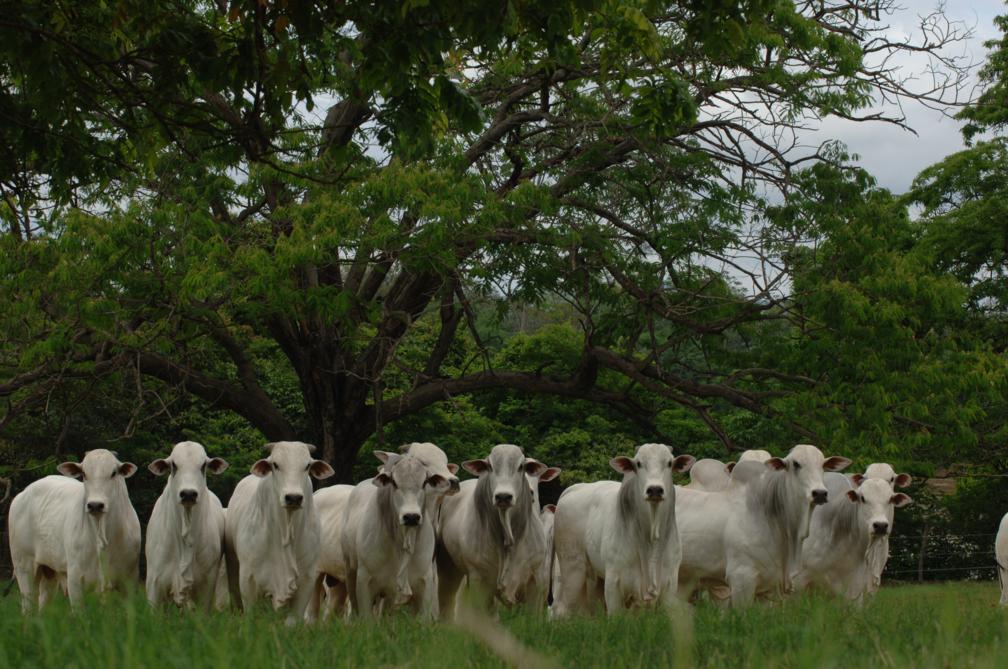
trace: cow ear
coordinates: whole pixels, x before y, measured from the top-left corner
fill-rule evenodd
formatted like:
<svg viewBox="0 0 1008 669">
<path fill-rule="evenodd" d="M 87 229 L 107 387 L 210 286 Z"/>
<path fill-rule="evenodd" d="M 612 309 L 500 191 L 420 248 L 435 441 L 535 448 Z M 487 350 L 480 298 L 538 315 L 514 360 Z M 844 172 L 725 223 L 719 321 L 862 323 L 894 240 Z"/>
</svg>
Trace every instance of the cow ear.
<svg viewBox="0 0 1008 669">
<path fill-rule="evenodd" d="M 392 483 L 392 479 L 391 476 L 384 472 L 381 472 L 372 479 L 372 484 L 378 487 L 383 487 L 388 485 Z"/>
<path fill-rule="evenodd" d="M 309 472 L 312 477 L 319 480 L 328 478 L 334 475 L 335 473 L 334 469 L 327 463 L 321 460 L 313 460 L 309 467 Z"/>
<path fill-rule="evenodd" d="M 148 468 L 150 472 L 157 476 L 162 476 L 170 471 L 170 463 L 165 459 L 157 459 L 149 464 Z"/>
<path fill-rule="evenodd" d="M 471 474 L 479 476 L 486 472 L 491 470 L 491 467 L 489 463 L 486 459 L 478 459 L 467 461 L 462 463 L 462 468 Z"/>
<path fill-rule="evenodd" d="M 676 457 L 673 461 L 672 469 L 676 472 L 687 472 L 697 460 L 693 455 L 683 454 Z"/>
<path fill-rule="evenodd" d="M 616 471 L 625 474 L 633 473 L 636 472 L 636 468 L 632 458 L 624 456 L 618 456 L 609 461 L 610 466 Z"/>
<path fill-rule="evenodd" d="M 864 475 L 859 473 L 854 474 L 850 475 L 850 479 L 855 487 L 859 487 L 865 479 Z"/>
<path fill-rule="evenodd" d="M 401 454 L 377 450 L 373 452 L 376 458 L 390 468 L 396 461 L 402 457 Z"/>
<path fill-rule="evenodd" d="M 556 510 L 556 505 L 554 504 L 548 504 L 543 507 L 544 512 L 545 511 L 555 514 Z"/>
<path fill-rule="evenodd" d="M 561 468 L 557 467 L 550 467 L 538 478 L 542 482 L 547 482 L 555 479 L 562 472 Z"/>
<path fill-rule="evenodd" d="M 254 463 L 250 470 L 251 473 L 259 477 L 266 477 L 272 470 L 272 464 L 266 459 L 260 459 Z"/>
<path fill-rule="evenodd" d="M 857 492 L 853 490 L 846 491 L 846 495 L 850 500 L 852 502 L 858 502 L 860 498 Z"/>
<path fill-rule="evenodd" d="M 450 473 L 454 475 L 457 475 L 458 470 L 460 469 L 459 465 L 458 465 L 454 463 L 448 463 L 447 468 Z"/>
<path fill-rule="evenodd" d="M 773 457 L 765 462 L 765 466 L 770 469 L 775 470 L 782 470 L 787 469 L 788 466 L 786 461 L 778 457 Z"/>
<path fill-rule="evenodd" d="M 218 457 L 210 459 L 207 463 L 207 470 L 214 474 L 219 474 L 225 471 L 229 467 L 229 463 L 223 459 Z"/>
<path fill-rule="evenodd" d="M 449 481 L 444 477 L 437 474 L 432 474 L 426 479 L 426 484 L 436 492 L 442 492 L 447 490 L 449 486 Z"/>
<path fill-rule="evenodd" d="M 912 503 L 912 498 L 904 493 L 895 493 L 890 499 L 890 500 L 894 507 L 899 508 L 903 507 Z"/>
<path fill-rule="evenodd" d="M 734 461 L 729 461 L 725 466 L 728 473 L 731 474 L 737 463 Z"/>
<path fill-rule="evenodd" d="M 121 475 L 125 478 L 129 478 L 136 472 L 138 468 L 134 463 L 129 462 L 125 462 L 120 464 L 118 470 Z"/>
<path fill-rule="evenodd" d="M 57 471 L 62 475 L 73 478 L 82 478 L 84 474 L 82 467 L 78 463 L 70 462 L 65 462 L 57 465 Z"/>
<path fill-rule="evenodd" d="M 896 476 L 894 483 L 895 487 L 905 487 L 909 486 L 912 481 L 912 477 L 908 474 L 902 473 Z"/>
<path fill-rule="evenodd" d="M 841 471 L 850 465 L 853 462 L 848 458 L 840 456 L 831 456 L 824 461 L 823 466 L 823 472 L 837 472 Z"/>
<path fill-rule="evenodd" d="M 524 465 L 525 473 L 535 478 L 539 478 L 548 468 L 546 465 L 532 458 L 527 458 Z"/>
</svg>

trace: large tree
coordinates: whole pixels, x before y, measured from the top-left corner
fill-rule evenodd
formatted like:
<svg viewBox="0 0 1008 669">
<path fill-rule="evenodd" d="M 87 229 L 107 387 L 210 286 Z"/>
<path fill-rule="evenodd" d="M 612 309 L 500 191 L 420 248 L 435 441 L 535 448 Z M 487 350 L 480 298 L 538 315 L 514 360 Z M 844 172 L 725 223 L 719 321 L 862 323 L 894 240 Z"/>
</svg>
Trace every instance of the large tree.
<svg viewBox="0 0 1008 669">
<path fill-rule="evenodd" d="M 884 25 L 893 0 L 669 2 L 585 1 L 513 3 L 457 2 L 123 2 L 9 3 L 0 4 L 0 138 L 10 159 L 0 169 L 0 216 L 9 230 L 0 249 L 3 302 L 0 394 L 9 398 L 8 419 L 71 385 L 85 393 L 94 377 L 129 372 L 143 397 L 145 383 L 167 384 L 241 415 L 271 439 L 300 437 L 315 442 L 345 478 L 363 441 L 380 426 L 457 394 L 504 388 L 600 401 L 648 419 L 641 393 L 688 407 L 734 449 L 716 416 L 718 405 L 771 413 L 774 398 L 819 381 L 767 363 L 746 344 L 748 328 L 789 320 L 789 251 L 806 243 L 802 233 L 763 213 L 765 200 L 794 194 L 796 169 L 836 156 L 821 146 L 805 146 L 803 130 L 827 116 L 905 124 L 873 110 L 880 100 L 945 105 L 956 98 L 964 73 L 946 49 L 967 34 L 939 12 L 921 18 L 921 34 L 896 42 Z M 482 346 L 472 304 L 479 293 L 519 301 L 564 300 L 580 329 L 576 364 L 500 368 L 484 353 L 449 375 L 443 363 L 463 333 Z M 272 383 L 277 355 L 297 379 L 304 411 L 285 411 Z M 934 76 L 928 87 L 891 65 L 907 52 L 931 56 Z M 436 329 L 421 365 L 399 352 L 421 322 Z M 410 380 L 387 393 L 389 369 Z"/>
</svg>

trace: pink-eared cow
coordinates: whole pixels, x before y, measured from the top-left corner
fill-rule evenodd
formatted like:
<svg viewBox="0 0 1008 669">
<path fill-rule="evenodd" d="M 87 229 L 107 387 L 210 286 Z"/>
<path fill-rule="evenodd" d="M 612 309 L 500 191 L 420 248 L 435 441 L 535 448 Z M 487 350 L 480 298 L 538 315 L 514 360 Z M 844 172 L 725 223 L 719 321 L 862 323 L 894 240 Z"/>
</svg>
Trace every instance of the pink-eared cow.
<svg viewBox="0 0 1008 669">
<path fill-rule="evenodd" d="M 450 488 L 449 480 L 438 474 L 431 474 L 423 462 L 414 456 L 381 452 L 379 457 L 384 464 L 382 473 L 354 487 L 347 502 L 340 539 L 346 567 L 346 581 L 354 613 L 362 617 L 371 617 L 375 607 L 383 600 L 387 609 L 408 604 L 414 612 L 429 618 L 434 618 L 433 599 L 427 595 L 435 588 L 433 562 L 435 542 L 434 529 L 427 498 L 444 495 Z"/>
<path fill-rule="evenodd" d="M 696 459 L 689 455 L 674 456 L 668 446 L 661 444 L 643 444 L 632 458 L 621 456 L 610 461 L 611 467 L 624 475 L 623 482 L 607 481 L 578 484 L 567 489 L 558 501 L 554 529 L 554 545 L 559 565 L 559 581 L 552 612 L 557 617 L 589 609 L 599 584 L 603 585 L 605 606 L 608 614 L 614 614 L 630 605 L 660 604 L 670 609 L 676 602 L 682 548 L 677 526 L 673 472 L 688 470 Z"/>
<path fill-rule="evenodd" d="M 313 446 L 299 442 L 277 442 L 267 445 L 269 456 L 253 464 L 251 474 L 240 481 L 231 497 L 225 517 L 225 554 L 232 599 L 240 608 L 250 607 L 265 595 L 275 609 L 287 608 L 289 625 L 302 619 L 311 596 L 320 549 L 320 523 L 315 510 L 310 477 L 326 479 L 335 473 L 327 463 L 312 458 Z"/>
<path fill-rule="evenodd" d="M 825 459 L 819 449 L 810 445 L 797 445 L 783 458 L 771 458 L 763 464 L 742 462 L 732 472 L 737 482 L 726 491 L 716 492 L 682 489 L 676 497 L 676 510 L 683 548 L 683 557 L 679 578 L 681 586 L 690 591 L 698 587 L 729 586 L 733 606 L 746 606 L 758 595 L 781 596 L 791 590 L 790 576 L 799 563 L 802 543 L 807 535 L 812 509 L 828 500 L 828 493 L 823 483 L 823 471 L 839 471 L 850 464 L 850 460 L 836 455 Z M 745 471 L 754 466 L 759 472 L 738 480 L 739 470 Z"/>
<path fill-rule="evenodd" d="M 838 474 L 826 473 L 823 479 L 829 494 L 829 502 L 818 508 L 812 515 L 809 534 L 803 544 L 800 566 L 793 580 L 796 589 L 818 587 L 857 602 L 862 602 L 865 595 L 872 594 L 877 590 L 888 555 L 887 540 L 893 527 L 894 509 L 912 503 L 911 498 L 903 493 L 895 493 L 890 483 L 883 479 L 865 479 L 860 486 L 854 487 L 848 477 Z"/>
<path fill-rule="evenodd" d="M 463 580 L 468 578 L 470 584 L 507 605 L 525 602 L 535 605 L 544 605 L 547 583 L 538 581 L 549 571 L 543 568 L 546 557 L 546 540 L 539 509 L 535 508 L 533 495 L 527 475 L 540 476 L 547 468 L 542 463 L 526 457 L 518 446 L 501 444 L 494 447 L 488 457 L 463 463 L 463 468 L 480 478 L 461 483 L 459 494 L 443 500 L 440 521 L 440 542 L 436 555 L 440 613 L 450 619 L 455 614 L 455 598 Z"/>
<path fill-rule="evenodd" d="M 145 552 L 147 564 L 146 591 L 151 605 L 169 600 L 180 606 L 189 607 L 198 604 L 209 610 L 212 605 L 219 571 L 223 555 L 224 513 L 219 498 L 207 488 L 206 473 L 219 474 L 227 469 L 228 463 L 220 458 L 209 458 L 201 444 L 189 441 L 176 444 L 168 458 L 153 461 L 148 468 L 156 476 L 169 475 L 165 488 L 155 503 L 147 529 Z"/>
<path fill-rule="evenodd" d="M 141 536 L 139 520 L 129 498 L 125 480 L 136 472 L 136 465 L 120 461 L 112 451 L 96 449 L 86 453 L 81 463 L 64 462 L 56 469 L 64 476 L 47 476 L 29 485 L 13 499 L 9 512 L 9 538 L 13 568 L 20 591 L 23 612 L 31 612 L 37 598 L 39 608 L 43 607 L 54 591 L 65 585 L 71 604 L 76 606 L 87 589 L 107 590 L 138 582 L 139 557 Z"/>
</svg>

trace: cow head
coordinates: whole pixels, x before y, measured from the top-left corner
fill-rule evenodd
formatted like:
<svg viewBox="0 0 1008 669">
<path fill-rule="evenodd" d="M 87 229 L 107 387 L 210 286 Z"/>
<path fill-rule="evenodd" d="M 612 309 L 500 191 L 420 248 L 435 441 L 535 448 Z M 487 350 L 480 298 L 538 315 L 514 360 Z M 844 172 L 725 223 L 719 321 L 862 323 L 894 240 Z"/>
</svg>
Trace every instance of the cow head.
<svg viewBox="0 0 1008 669">
<path fill-rule="evenodd" d="M 892 466 L 886 463 L 873 463 L 869 465 L 864 474 L 855 474 L 851 475 L 851 479 L 855 486 L 860 486 L 863 481 L 870 479 L 879 479 L 887 481 L 892 487 L 905 487 L 909 486 L 912 480 L 911 475 L 904 473 L 897 474 Z"/>
<path fill-rule="evenodd" d="M 125 479 L 133 475 L 137 468 L 133 463 L 119 461 L 114 453 L 105 449 L 96 449 L 87 452 L 81 463 L 67 462 L 61 463 L 56 469 L 63 475 L 80 480 L 84 483 L 86 511 L 94 517 L 99 517 L 110 510 L 112 503 L 126 492 Z"/>
<path fill-rule="evenodd" d="M 540 504 L 539 491 L 539 486 L 541 482 L 547 482 L 555 479 L 563 471 L 557 467 L 548 467 L 542 464 L 542 468 L 531 466 L 526 466 L 526 477 L 533 499 L 534 508 L 538 509 Z M 529 457 L 528 463 L 537 463 L 539 462 Z"/>
<path fill-rule="evenodd" d="M 154 460 L 147 468 L 158 477 L 169 473 L 169 477 L 166 487 L 170 498 L 187 508 L 193 508 L 206 494 L 206 472 L 218 474 L 226 470 L 229 464 L 221 458 L 208 458 L 203 446 L 197 442 L 187 441 L 176 444 L 168 458 Z"/>
<path fill-rule="evenodd" d="M 401 456 L 397 454 L 376 451 L 375 455 L 385 463 L 382 472 L 372 479 L 374 485 L 388 490 L 391 505 L 398 523 L 405 527 L 417 527 L 422 523 L 424 506 L 427 494 L 440 495 L 448 491 L 449 483 L 445 477 L 436 473 L 431 473 L 425 463 L 410 454 Z"/>
<path fill-rule="evenodd" d="M 312 458 L 314 446 L 300 442 L 277 442 L 266 445 L 269 456 L 254 463 L 251 469 L 251 473 L 266 480 L 267 484 L 272 486 L 280 505 L 290 512 L 301 508 L 305 500 L 312 496 L 312 488 L 309 476 L 319 479 L 324 479 L 334 475 L 334 470 L 327 463 Z"/>
<path fill-rule="evenodd" d="M 518 497 L 523 489 L 528 489 L 527 474 L 537 478 L 548 469 L 545 465 L 531 458 L 526 458 L 519 447 L 509 444 L 499 444 L 493 448 L 487 458 L 472 460 L 463 463 L 463 468 L 471 474 L 487 479 L 492 502 L 498 509 L 508 509 L 514 506 Z"/>
<path fill-rule="evenodd" d="M 765 462 L 766 466 L 773 470 L 786 470 L 793 476 L 798 487 L 804 494 L 809 503 L 813 505 L 825 504 L 828 500 L 828 493 L 823 481 L 823 471 L 840 471 L 849 465 L 852 461 L 847 458 L 839 456 L 832 456 L 826 459 L 820 450 L 814 446 L 805 444 L 794 446 L 785 458 L 772 457 Z"/>
<path fill-rule="evenodd" d="M 912 499 L 904 493 L 895 493 L 890 483 L 882 479 L 866 479 L 857 489 L 847 490 L 847 496 L 851 502 L 859 504 L 858 517 L 868 535 L 873 538 L 887 536 L 891 531 L 895 509 L 911 503 Z"/>
<path fill-rule="evenodd" d="M 420 460 L 431 474 L 436 474 L 447 481 L 448 486 L 443 494 L 453 495 L 459 491 L 459 481 L 456 475 L 459 468 L 457 464 L 449 463 L 443 450 L 432 443 L 426 442 L 415 442 L 403 446 L 400 450 L 403 454 L 408 454 Z M 375 455 L 385 463 L 381 451 L 376 451 Z"/>
<path fill-rule="evenodd" d="M 634 475 L 633 482 L 641 498 L 650 503 L 658 503 L 664 501 L 668 495 L 674 496 L 673 472 L 687 472 L 696 460 L 690 455 L 673 456 L 671 449 L 666 444 L 643 444 L 638 448 L 634 457 L 619 456 L 610 460 L 611 467 L 625 476 Z"/>
</svg>

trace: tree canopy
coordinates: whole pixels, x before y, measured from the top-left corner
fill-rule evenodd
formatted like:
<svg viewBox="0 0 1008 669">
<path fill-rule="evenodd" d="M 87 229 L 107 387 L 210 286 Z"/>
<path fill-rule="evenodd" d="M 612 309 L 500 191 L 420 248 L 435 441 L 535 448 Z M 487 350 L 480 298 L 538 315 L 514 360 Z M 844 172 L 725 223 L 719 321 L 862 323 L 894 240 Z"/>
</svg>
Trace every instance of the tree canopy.
<svg viewBox="0 0 1008 669">
<path fill-rule="evenodd" d="M 968 33 L 939 12 L 921 18 L 921 35 L 896 42 L 885 29 L 892 0 L 671 2 L 587 1 L 508 3 L 437 2 L 123 2 L 5 3 L 0 24 L 0 141 L 13 159 L 0 166 L 1 290 L 0 394 L 8 399 L 5 426 L 43 409 L 61 413 L 60 436 L 98 387 L 120 393 L 129 427 L 192 397 L 244 419 L 267 439 L 300 438 L 314 443 L 346 479 L 364 442 L 408 417 L 436 428 L 433 405 L 495 397 L 498 426 L 531 393 L 604 406 L 594 430 L 619 419 L 672 441 L 713 436 L 721 449 L 748 448 L 754 435 L 876 448 L 960 437 L 990 406 L 965 400 L 1004 373 L 975 343 L 952 336 L 968 293 L 958 269 L 914 249 L 919 232 L 902 203 L 847 166 L 843 151 L 829 142 L 807 147 L 804 129 L 829 116 L 906 125 L 874 110 L 880 99 L 942 106 L 956 100 L 966 72 L 947 50 Z M 935 77 L 923 88 L 891 64 L 906 52 L 930 54 Z M 534 332 L 500 325 L 519 311 L 543 317 L 551 329 Z M 575 456 L 582 436 L 570 432 L 556 442 Z"/>
</svg>

